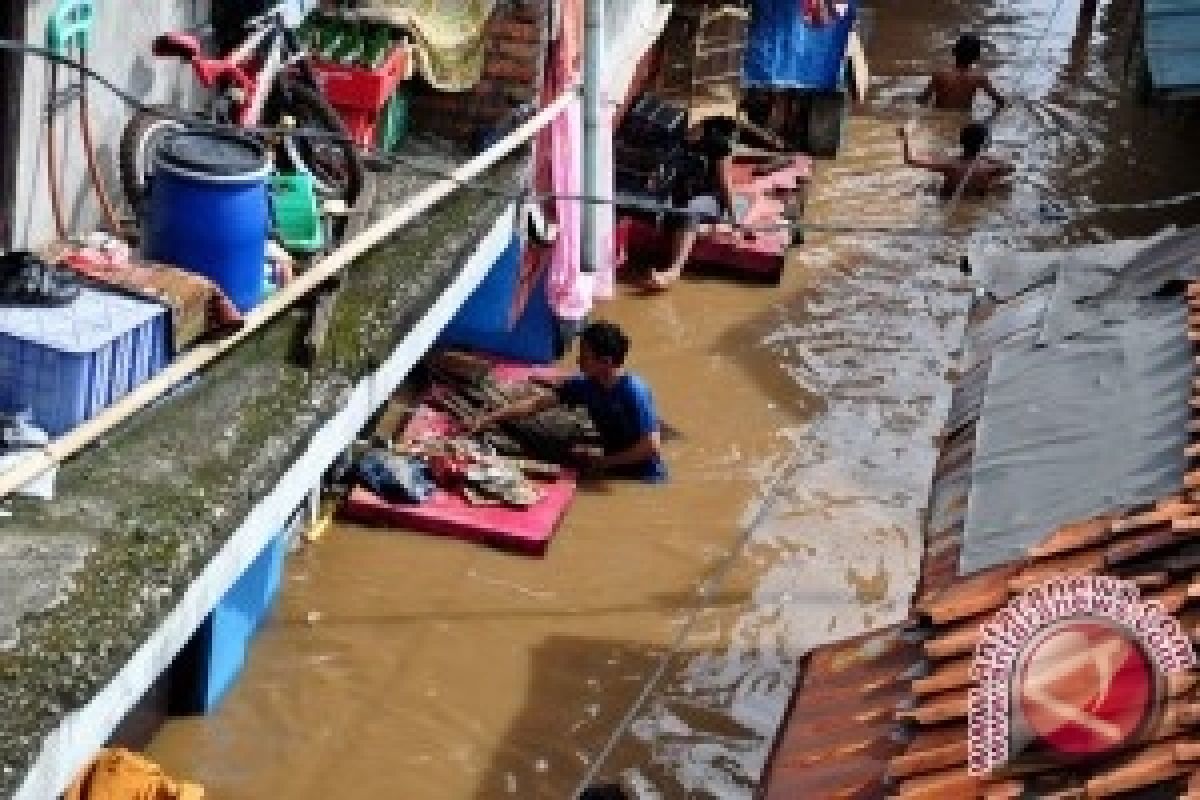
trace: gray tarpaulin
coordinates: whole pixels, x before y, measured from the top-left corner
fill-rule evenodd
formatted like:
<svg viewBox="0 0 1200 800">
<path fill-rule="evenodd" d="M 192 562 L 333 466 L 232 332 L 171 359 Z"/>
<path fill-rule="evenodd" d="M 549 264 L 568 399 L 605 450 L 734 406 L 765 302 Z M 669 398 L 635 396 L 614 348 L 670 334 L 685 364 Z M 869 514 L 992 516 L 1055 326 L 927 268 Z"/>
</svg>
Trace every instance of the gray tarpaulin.
<svg viewBox="0 0 1200 800">
<path fill-rule="evenodd" d="M 962 574 L 1015 559 L 1061 524 L 1153 500 L 1181 488 L 1187 439 L 1188 403 L 1194 370 L 1187 334 L 1187 308 L 1181 295 L 1153 296 L 1171 282 L 1197 273 L 1194 253 L 1200 253 L 1200 239 L 1191 231 L 1155 240 L 1102 246 L 1117 263 L 1099 261 L 1096 247 L 1085 255 L 1058 254 L 1050 300 L 1041 323 L 994 348 L 976 431 L 976 443 L 960 567 Z"/>
</svg>

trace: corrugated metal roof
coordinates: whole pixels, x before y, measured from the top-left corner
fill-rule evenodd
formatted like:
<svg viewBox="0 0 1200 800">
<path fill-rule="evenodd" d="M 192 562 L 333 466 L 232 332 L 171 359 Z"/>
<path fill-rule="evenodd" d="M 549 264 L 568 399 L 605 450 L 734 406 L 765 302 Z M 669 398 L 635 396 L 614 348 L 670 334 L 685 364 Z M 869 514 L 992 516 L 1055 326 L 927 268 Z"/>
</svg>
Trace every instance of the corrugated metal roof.
<svg viewBox="0 0 1200 800">
<path fill-rule="evenodd" d="M 972 456 L 973 420 L 944 439 L 934 481 L 931 513 L 920 583 L 909 623 L 817 649 L 805 659 L 792 707 L 766 772 L 760 794 L 766 800 L 818 800 L 822 798 L 993 798 L 1200 797 L 1200 672 L 1171 677 L 1168 690 L 1179 713 L 1169 716 L 1145 742 L 1113 761 L 1067 769 L 1049 764 L 1015 776 L 976 778 L 967 774 L 967 695 L 972 652 L 983 624 L 1013 596 L 1057 575 L 1106 574 L 1131 580 L 1151 599 L 1173 614 L 1195 641 L 1200 628 L 1200 469 L 1190 474 L 1187 489 L 1129 511 L 1059 526 L 1018 560 L 961 578 L 955 572 L 962 525 L 951 509 Z M 1188 288 L 1189 330 L 1200 331 L 1200 283 Z M 1191 402 L 1190 435 L 1200 437 L 1200 379 Z M 1188 459 L 1200 458 L 1200 440 L 1192 439 Z"/>
</svg>

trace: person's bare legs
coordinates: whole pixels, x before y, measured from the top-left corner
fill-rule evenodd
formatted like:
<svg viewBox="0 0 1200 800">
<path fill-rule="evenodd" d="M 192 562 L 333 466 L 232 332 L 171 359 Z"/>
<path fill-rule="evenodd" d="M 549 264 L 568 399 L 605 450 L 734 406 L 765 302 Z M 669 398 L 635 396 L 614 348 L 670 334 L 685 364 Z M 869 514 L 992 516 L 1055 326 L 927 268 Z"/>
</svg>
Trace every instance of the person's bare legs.
<svg viewBox="0 0 1200 800">
<path fill-rule="evenodd" d="M 646 283 L 646 288 L 657 290 L 664 290 L 680 276 L 696 241 L 699 232 L 697 226 L 689 226 L 674 233 L 672 241 L 672 251 L 671 261 L 667 269 L 660 271 L 652 271 Z"/>
</svg>

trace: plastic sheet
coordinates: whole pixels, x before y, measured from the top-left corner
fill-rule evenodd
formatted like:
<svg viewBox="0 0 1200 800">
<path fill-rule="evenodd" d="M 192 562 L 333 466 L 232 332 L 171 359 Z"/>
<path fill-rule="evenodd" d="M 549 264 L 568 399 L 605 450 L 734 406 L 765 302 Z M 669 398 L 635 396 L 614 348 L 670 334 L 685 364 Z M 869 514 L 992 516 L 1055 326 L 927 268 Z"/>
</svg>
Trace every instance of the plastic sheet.
<svg viewBox="0 0 1200 800">
<path fill-rule="evenodd" d="M 1042 319 L 994 348 L 979 418 L 960 569 L 963 574 L 1014 559 L 1061 524 L 1146 503 L 1182 487 L 1193 364 L 1187 333 L 1187 307 L 1180 293 L 1170 293 L 1171 283 L 1196 277 L 1200 237 L 1191 231 L 1165 238 L 1116 243 L 1057 255 L 1053 260 L 1056 272 Z M 1017 269 L 1027 275 L 1044 275 L 1045 255 L 1033 269 Z"/>
</svg>

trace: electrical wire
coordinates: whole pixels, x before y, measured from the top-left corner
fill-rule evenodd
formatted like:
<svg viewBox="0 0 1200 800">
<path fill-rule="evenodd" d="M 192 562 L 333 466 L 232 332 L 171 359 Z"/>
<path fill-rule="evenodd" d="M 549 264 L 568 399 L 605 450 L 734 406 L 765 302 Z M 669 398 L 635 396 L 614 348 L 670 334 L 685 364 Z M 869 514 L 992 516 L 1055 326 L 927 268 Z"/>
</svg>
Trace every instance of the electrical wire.
<svg viewBox="0 0 1200 800">
<path fill-rule="evenodd" d="M 1150 209 L 1179 205 L 1200 196 L 1200 192 L 1127 204 L 1090 205 L 1076 208 L 1044 207 L 1039 216 L 983 225 L 973 225 L 967 230 L 954 230 L 936 222 L 914 225 L 901 223 L 868 225 L 837 221 L 798 221 L 744 225 L 647 199 L 632 196 L 604 197 L 499 188 L 480 180 L 461 180 L 451 170 L 431 167 L 411 158 L 374 151 L 364 151 L 364 157 L 377 163 L 399 165 L 431 176 L 455 181 L 459 186 L 514 201 L 539 200 L 560 200 L 612 205 L 619 209 L 688 218 L 699 224 L 731 225 L 735 230 L 748 234 L 784 231 L 799 234 L 811 232 L 841 235 L 874 235 L 935 238 L 964 237 L 983 232 L 1001 233 L 1028 229 L 1032 225 L 1066 221 L 1081 215 L 1119 210 Z M 251 127 L 229 124 L 149 105 L 125 91 L 87 65 L 42 47 L 8 39 L 0 39 L 0 50 L 39 56 L 53 64 L 66 66 L 102 86 L 124 103 L 137 111 L 151 112 L 190 127 L 225 133 L 253 134 L 265 137 L 287 137 L 352 141 L 346 133 L 306 128 Z M 941 216 L 948 217 L 963 197 L 963 191 L 972 169 L 980 160 L 976 157 L 953 195 L 939 210 Z M 1017 104 L 1013 103 L 1000 110 L 994 119 Z M 1051 22 L 1064 1 L 1058 0 Z"/>
</svg>

